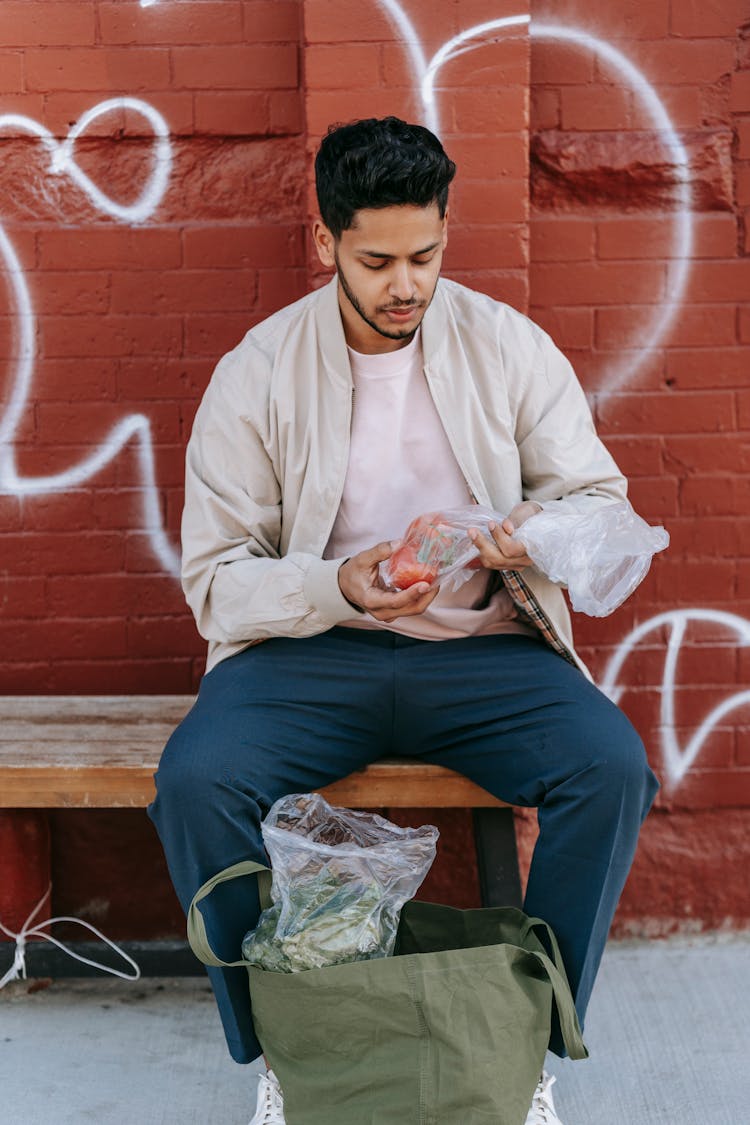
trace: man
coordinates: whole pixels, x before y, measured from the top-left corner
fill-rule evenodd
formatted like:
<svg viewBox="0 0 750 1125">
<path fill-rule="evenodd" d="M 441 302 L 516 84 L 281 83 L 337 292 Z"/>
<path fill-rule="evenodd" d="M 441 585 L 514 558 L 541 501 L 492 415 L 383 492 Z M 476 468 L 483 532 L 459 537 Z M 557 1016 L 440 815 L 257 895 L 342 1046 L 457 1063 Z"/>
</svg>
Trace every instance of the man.
<svg viewBox="0 0 750 1125">
<path fill-rule="evenodd" d="M 622 713 L 596 689 L 574 651 L 563 593 L 534 568 L 512 532 L 540 511 L 585 512 L 625 498 L 625 482 L 598 438 L 575 373 L 544 332 L 509 307 L 438 276 L 447 239 L 448 189 L 456 168 L 429 130 L 388 117 L 329 130 L 315 161 L 320 213 L 312 232 L 321 263 L 336 270 L 330 283 L 261 323 L 218 365 L 198 412 L 188 449 L 183 538 L 183 587 L 210 652 L 197 703 L 164 750 L 152 813 L 184 908 L 207 877 L 242 859 L 265 860 L 259 821 L 280 795 L 321 787 L 384 755 L 416 755 L 460 771 L 508 803 L 538 807 L 540 831 L 523 906 L 550 923 L 558 936 L 581 1022 L 642 823 L 657 788 L 638 736 Z M 414 515 L 476 502 L 505 515 L 489 536 L 473 534 L 483 567 L 454 593 L 421 582 L 400 593 L 379 584 L 377 571 Z M 222 959 L 234 960 L 260 909 L 253 879 L 221 886 L 204 905 L 208 935 Z M 253 1033 L 245 971 L 210 969 L 230 1053 L 239 1062 L 251 1062 L 262 1051 Z M 253 1125 L 283 1123 L 283 1096 L 271 1074 L 261 1079 Z M 529 1111 L 528 1125 L 557 1122 L 545 1074 Z"/>
</svg>

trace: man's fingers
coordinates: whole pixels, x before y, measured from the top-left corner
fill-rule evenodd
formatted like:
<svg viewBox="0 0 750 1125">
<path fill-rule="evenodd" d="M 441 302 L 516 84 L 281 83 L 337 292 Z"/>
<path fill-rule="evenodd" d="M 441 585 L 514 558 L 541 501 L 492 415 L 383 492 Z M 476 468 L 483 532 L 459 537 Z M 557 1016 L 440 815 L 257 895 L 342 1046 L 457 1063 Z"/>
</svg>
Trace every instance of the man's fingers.
<svg viewBox="0 0 750 1125">
<path fill-rule="evenodd" d="M 356 557 L 365 567 L 373 566 L 386 559 L 395 551 L 400 544 L 400 541 L 382 541 L 373 547 L 365 551 L 359 553 Z"/>
<path fill-rule="evenodd" d="M 424 588 L 425 584 L 421 583 L 401 593 L 409 593 L 413 591 L 415 595 L 412 600 L 401 604 L 383 608 L 370 610 L 371 615 L 382 621 L 388 623 L 399 617 L 417 615 L 423 613 L 438 594 L 440 587 L 436 585 L 429 587 L 423 592 L 419 594 L 419 590 Z"/>
<path fill-rule="evenodd" d="M 531 565 L 531 561 L 528 557 L 524 546 L 510 537 L 504 530 L 496 526 L 490 526 L 491 539 L 477 529 L 470 529 L 469 534 L 478 551 L 481 562 L 487 567 L 497 569 L 511 569 Z"/>
<path fill-rule="evenodd" d="M 371 612 L 378 610 L 389 612 L 402 611 L 411 607 L 429 595 L 433 596 L 437 592 L 438 586 L 432 587 L 424 582 L 420 582 L 401 591 L 396 592 L 381 590 L 373 587 L 368 593 L 365 607 Z"/>
</svg>

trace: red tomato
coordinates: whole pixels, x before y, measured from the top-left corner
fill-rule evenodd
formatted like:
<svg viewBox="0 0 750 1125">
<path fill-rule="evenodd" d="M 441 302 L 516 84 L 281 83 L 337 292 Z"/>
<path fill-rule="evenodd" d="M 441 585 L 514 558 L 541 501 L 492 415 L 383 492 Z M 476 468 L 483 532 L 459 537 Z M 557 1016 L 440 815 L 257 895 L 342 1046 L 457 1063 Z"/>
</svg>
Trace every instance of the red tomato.
<svg viewBox="0 0 750 1125">
<path fill-rule="evenodd" d="M 421 581 L 432 583 L 437 576 L 437 568 L 421 562 L 417 559 L 417 551 L 412 544 L 406 543 L 396 550 L 391 556 L 389 561 L 390 577 L 390 584 L 397 589 L 403 590 Z"/>
</svg>

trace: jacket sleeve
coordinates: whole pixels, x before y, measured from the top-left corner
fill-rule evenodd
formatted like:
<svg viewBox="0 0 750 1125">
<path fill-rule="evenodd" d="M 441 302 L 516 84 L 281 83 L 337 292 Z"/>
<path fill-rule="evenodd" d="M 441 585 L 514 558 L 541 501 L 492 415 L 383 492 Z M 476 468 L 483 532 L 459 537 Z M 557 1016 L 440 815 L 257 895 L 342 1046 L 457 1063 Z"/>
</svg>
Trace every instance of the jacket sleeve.
<svg viewBox="0 0 750 1125">
<path fill-rule="evenodd" d="M 338 587 L 338 569 L 343 560 L 324 560 L 311 553 L 297 552 L 279 556 L 282 510 L 281 488 L 261 435 L 242 406 L 241 384 L 251 376 L 234 352 L 220 362 L 198 410 L 187 450 L 185 500 L 182 522 L 182 586 L 201 635 L 209 641 L 241 643 L 278 636 L 306 636 L 319 633 L 352 616 L 353 611 Z"/>
<path fill-rule="evenodd" d="M 524 498 L 538 502 L 545 511 L 585 514 L 604 504 L 625 500 L 627 495 L 627 483 L 610 454 L 596 433 L 592 417 L 583 391 L 569 362 L 544 332 L 537 328 L 538 344 L 516 417 L 516 437 L 520 458 Z"/>
</svg>

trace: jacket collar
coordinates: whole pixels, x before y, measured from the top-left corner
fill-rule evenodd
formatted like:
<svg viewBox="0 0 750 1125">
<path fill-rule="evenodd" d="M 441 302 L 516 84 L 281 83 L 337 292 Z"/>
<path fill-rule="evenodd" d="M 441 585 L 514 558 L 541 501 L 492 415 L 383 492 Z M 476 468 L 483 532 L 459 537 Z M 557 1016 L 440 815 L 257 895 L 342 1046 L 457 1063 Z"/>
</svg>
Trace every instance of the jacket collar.
<svg viewBox="0 0 750 1125">
<path fill-rule="evenodd" d="M 351 370 L 338 299 L 338 277 L 335 273 L 330 281 L 319 290 L 316 306 L 316 322 L 318 330 L 318 344 L 322 358 L 330 372 L 351 382 Z M 422 346 L 425 367 L 439 366 L 439 360 L 445 348 L 452 320 L 442 283 L 439 279 L 434 296 L 424 316 L 422 323 Z"/>
</svg>

